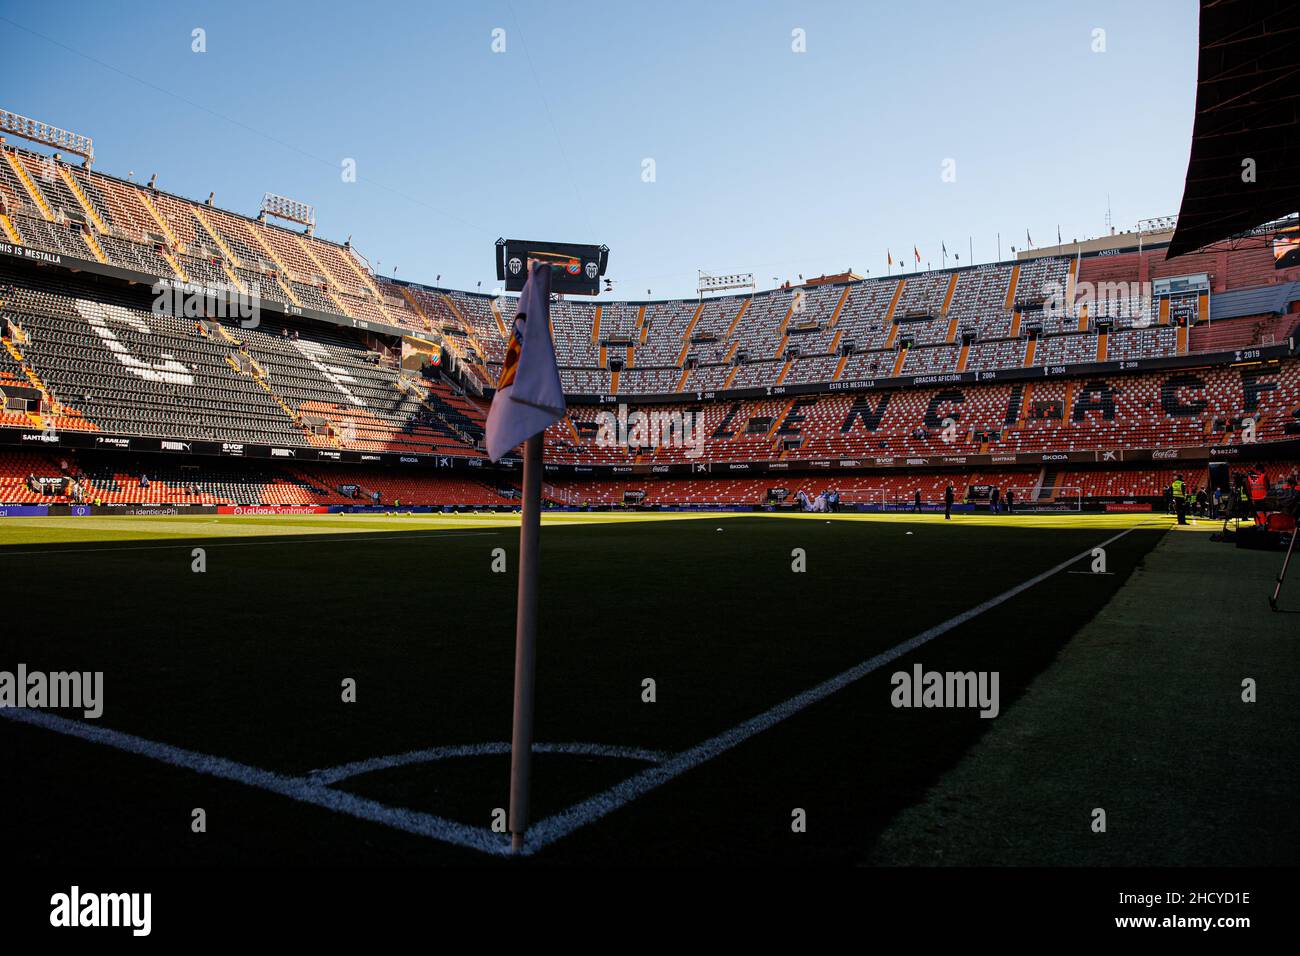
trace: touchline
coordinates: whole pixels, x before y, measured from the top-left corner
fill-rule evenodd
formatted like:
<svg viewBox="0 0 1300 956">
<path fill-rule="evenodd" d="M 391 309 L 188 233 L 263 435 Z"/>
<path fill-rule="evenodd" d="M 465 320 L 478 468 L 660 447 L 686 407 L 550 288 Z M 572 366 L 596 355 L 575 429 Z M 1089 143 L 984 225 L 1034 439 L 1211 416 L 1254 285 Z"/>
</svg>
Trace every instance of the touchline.
<svg viewBox="0 0 1300 956">
<path fill-rule="evenodd" d="M 91 719 L 101 717 L 103 710 L 103 672 L 61 672 L 28 671 L 26 664 L 19 663 L 15 672 L 0 670 L 0 709 L 17 708 L 82 709 L 85 717 Z"/>
</svg>

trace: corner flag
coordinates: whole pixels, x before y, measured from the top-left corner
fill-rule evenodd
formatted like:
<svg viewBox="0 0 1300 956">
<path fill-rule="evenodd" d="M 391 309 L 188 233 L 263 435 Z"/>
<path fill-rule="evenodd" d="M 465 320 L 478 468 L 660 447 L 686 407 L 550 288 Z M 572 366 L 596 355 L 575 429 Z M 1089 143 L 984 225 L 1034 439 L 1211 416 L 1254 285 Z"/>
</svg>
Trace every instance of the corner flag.
<svg viewBox="0 0 1300 956">
<path fill-rule="evenodd" d="M 538 600 L 539 543 L 544 429 L 562 417 L 566 407 L 559 377 L 549 325 L 550 264 L 529 261 L 527 277 L 516 310 L 510 342 L 485 429 L 489 456 L 494 461 L 524 442 L 516 628 L 515 678 L 511 748 L 511 774 L 508 819 L 512 851 L 521 852 L 529 822 Z"/>
<path fill-rule="evenodd" d="M 563 416 L 566 407 L 559 377 L 549 325 L 550 265 L 540 264 L 535 268 L 530 264 L 529 275 L 518 301 L 512 332 L 497 389 L 486 421 L 486 438 L 489 457 L 495 462 L 527 439 L 539 433 Z"/>
</svg>

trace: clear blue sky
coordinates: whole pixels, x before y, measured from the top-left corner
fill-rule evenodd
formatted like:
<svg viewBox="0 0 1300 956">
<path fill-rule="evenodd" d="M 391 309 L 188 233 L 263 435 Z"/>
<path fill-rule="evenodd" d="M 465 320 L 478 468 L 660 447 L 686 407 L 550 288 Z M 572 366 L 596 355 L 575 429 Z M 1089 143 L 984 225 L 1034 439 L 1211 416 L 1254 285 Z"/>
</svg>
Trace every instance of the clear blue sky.
<svg viewBox="0 0 1300 956">
<path fill-rule="evenodd" d="M 37 4 L 0 0 L 6 81 L 0 107 L 94 136 L 99 169 L 141 180 L 157 170 L 161 187 L 253 215 L 267 190 L 316 204 L 319 235 L 353 242 L 385 274 L 463 288 L 493 288 L 492 245 L 498 236 L 607 243 L 618 298 L 693 294 L 697 271 L 753 271 L 761 282 L 844 270 L 884 274 L 886 248 L 910 267 L 913 243 L 937 269 L 942 240 L 966 262 L 969 236 L 978 263 L 1022 245 L 1027 227 L 1036 245 L 1102 234 L 1108 193 L 1117 229 L 1178 210 L 1195 108 L 1196 0 L 1096 2 L 621 2 L 241 2 L 76 2 Z M 357 183 L 343 183 L 339 164 L 356 159 Z M 206 53 L 191 52 L 194 28 L 206 30 Z M 806 53 L 791 51 L 795 28 L 806 31 Z M 506 52 L 491 51 L 495 28 L 505 29 Z M 942 162 L 956 162 L 956 182 L 941 181 Z M 1092 52 L 1095 28 L 1105 29 L 1105 53 Z M 654 159 L 656 182 L 641 181 L 645 158 Z"/>
</svg>

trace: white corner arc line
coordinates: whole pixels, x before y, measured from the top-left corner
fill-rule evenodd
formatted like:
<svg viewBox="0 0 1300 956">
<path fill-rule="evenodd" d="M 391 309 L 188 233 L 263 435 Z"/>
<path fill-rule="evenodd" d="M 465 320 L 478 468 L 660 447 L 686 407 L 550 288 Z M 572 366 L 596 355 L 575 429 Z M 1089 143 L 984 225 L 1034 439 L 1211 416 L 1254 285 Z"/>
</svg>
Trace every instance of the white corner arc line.
<svg viewBox="0 0 1300 956">
<path fill-rule="evenodd" d="M 707 762 L 859 680 L 872 672 L 1016 596 L 1079 561 L 1092 556 L 1093 548 L 1089 549 L 968 610 L 933 627 L 797 695 L 614 786 L 565 810 L 539 821 L 527 832 L 522 853 L 533 854 L 579 829 L 593 823 L 685 773 Z M 1135 525 L 1093 547 L 1105 547 L 1144 525 Z"/>
<path fill-rule="evenodd" d="M 205 754 L 37 710 L 6 708 L 0 710 L 0 717 L 130 753 L 173 766 L 278 794 L 294 800 L 416 835 L 493 855 L 508 855 L 510 850 L 507 838 L 488 829 L 470 826 L 422 812 L 388 805 L 343 791 L 334 790 L 309 778 L 283 775 L 227 759 Z"/>
<path fill-rule="evenodd" d="M 359 775 L 405 766 L 457 758 L 509 754 L 512 748 L 509 741 L 487 743 L 443 746 L 362 760 L 310 772 L 306 778 L 321 785 L 330 786 Z M 603 757 L 658 764 L 670 758 L 668 753 L 648 749 L 580 742 L 564 743 L 533 743 L 532 753 Z"/>
</svg>

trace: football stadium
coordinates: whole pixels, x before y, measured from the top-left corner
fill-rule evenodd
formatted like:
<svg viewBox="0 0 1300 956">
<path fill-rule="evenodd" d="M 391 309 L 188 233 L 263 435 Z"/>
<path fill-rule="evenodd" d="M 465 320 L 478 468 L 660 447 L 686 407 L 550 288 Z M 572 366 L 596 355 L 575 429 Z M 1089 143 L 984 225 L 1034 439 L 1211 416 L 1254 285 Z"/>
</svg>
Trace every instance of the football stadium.
<svg viewBox="0 0 1300 956">
<path fill-rule="evenodd" d="M 1118 82 L 1152 89 L 1151 136 L 1041 143 L 1042 117 L 1019 76 L 994 156 L 1034 148 L 1058 185 L 1045 193 L 994 170 L 981 200 L 945 199 L 912 238 L 908 186 L 844 188 L 837 176 L 858 135 L 884 141 L 956 197 L 967 121 L 916 96 L 897 113 L 800 98 L 840 74 L 799 78 L 775 125 L 724 115 L 736 87 L 713 75 L 735 52 L 632 48 L 645 11 L 612 13 L 635 85 L 655 83 L 669 113 L 638 113 L 636 134 L 576 86 L 587 37 L 524 2 L 450 14 L 438 48 L 465 47 L 463 83 L 424 66 L 491 124 L 405 115 L 368 88 L 366 114 L 330 97 L 321 23 L 300 37 L 304 73 L 269 55 L 282 16 L 246 8 L 99 12 L 78 27 L 18 6 L 0 16 L 15 67 L 0 104 L 0 569 L 6 597 L 0 651 L 0 815 L 6 859 L 67 894 L 10 913 L 11 926 L 116 926 L 93 893 L 168 890 L 215 874 L 295 872 L 535 874 L 552 869 L 786 867 L 853 873 L 863 886 L 948 867 L 967 875 L 923 890 L 938 899 L 1048 867 L 1092 872 L 1088 894 L 1047 904 L 1079 926 L 1259 927 L 1256 870 L 1300 863 L 1299 569 L 1291 567 L 1300 486 L 1300 140 L 1294 92 L 1300 48 L 1287 4 L 1202 0 L 1137 13 L 1098 3 L 1059 23 L 1083 63 L 1140 52 Z M 670 149 L 654 158 L 656 132 L 690 96 L 716 97 L 693 134 L 710 199 L 672 212 L 671 243 L 636 238 L 640 225 L 600 169 L 617 146 L 629 192 L 676 189 Z M 861 15 L 725 5 L 742 44 L 775 30 L 763 70 L 860 69 L 833 26 Z M 781 204 L 787 137 L 802 135 L 797 188 L 814 211 L 751 243 L 748 204 Z M 456 217 L 456 183 L 514 165 L 520 176 L 470 224 Z M 1101 197 L 1061 235 L 1075 150 L 1084 150 Z M 1060 109 L 1124 106 L 1107 80 L 1060 76 Z M 1030 6 L 1006 5 L 1000 61 L 1041 39 Z M 742 196 L 722 170 L 771 145 L 764 197 Z M 152 70 L 123 31 L 154 18 L 175 47 Z M 834 259 L 806 254 L 818 219 L 843 220 L 852 244 Z M 193 115 L 215 138 L 175 149 Z M 896 209 L 889 235 L 863 210 L 874 203 Z M 384 82 L 417 82 L 395 53 Z M 375 10 L 388 32 L 420 16 Z"/>
</svg>

